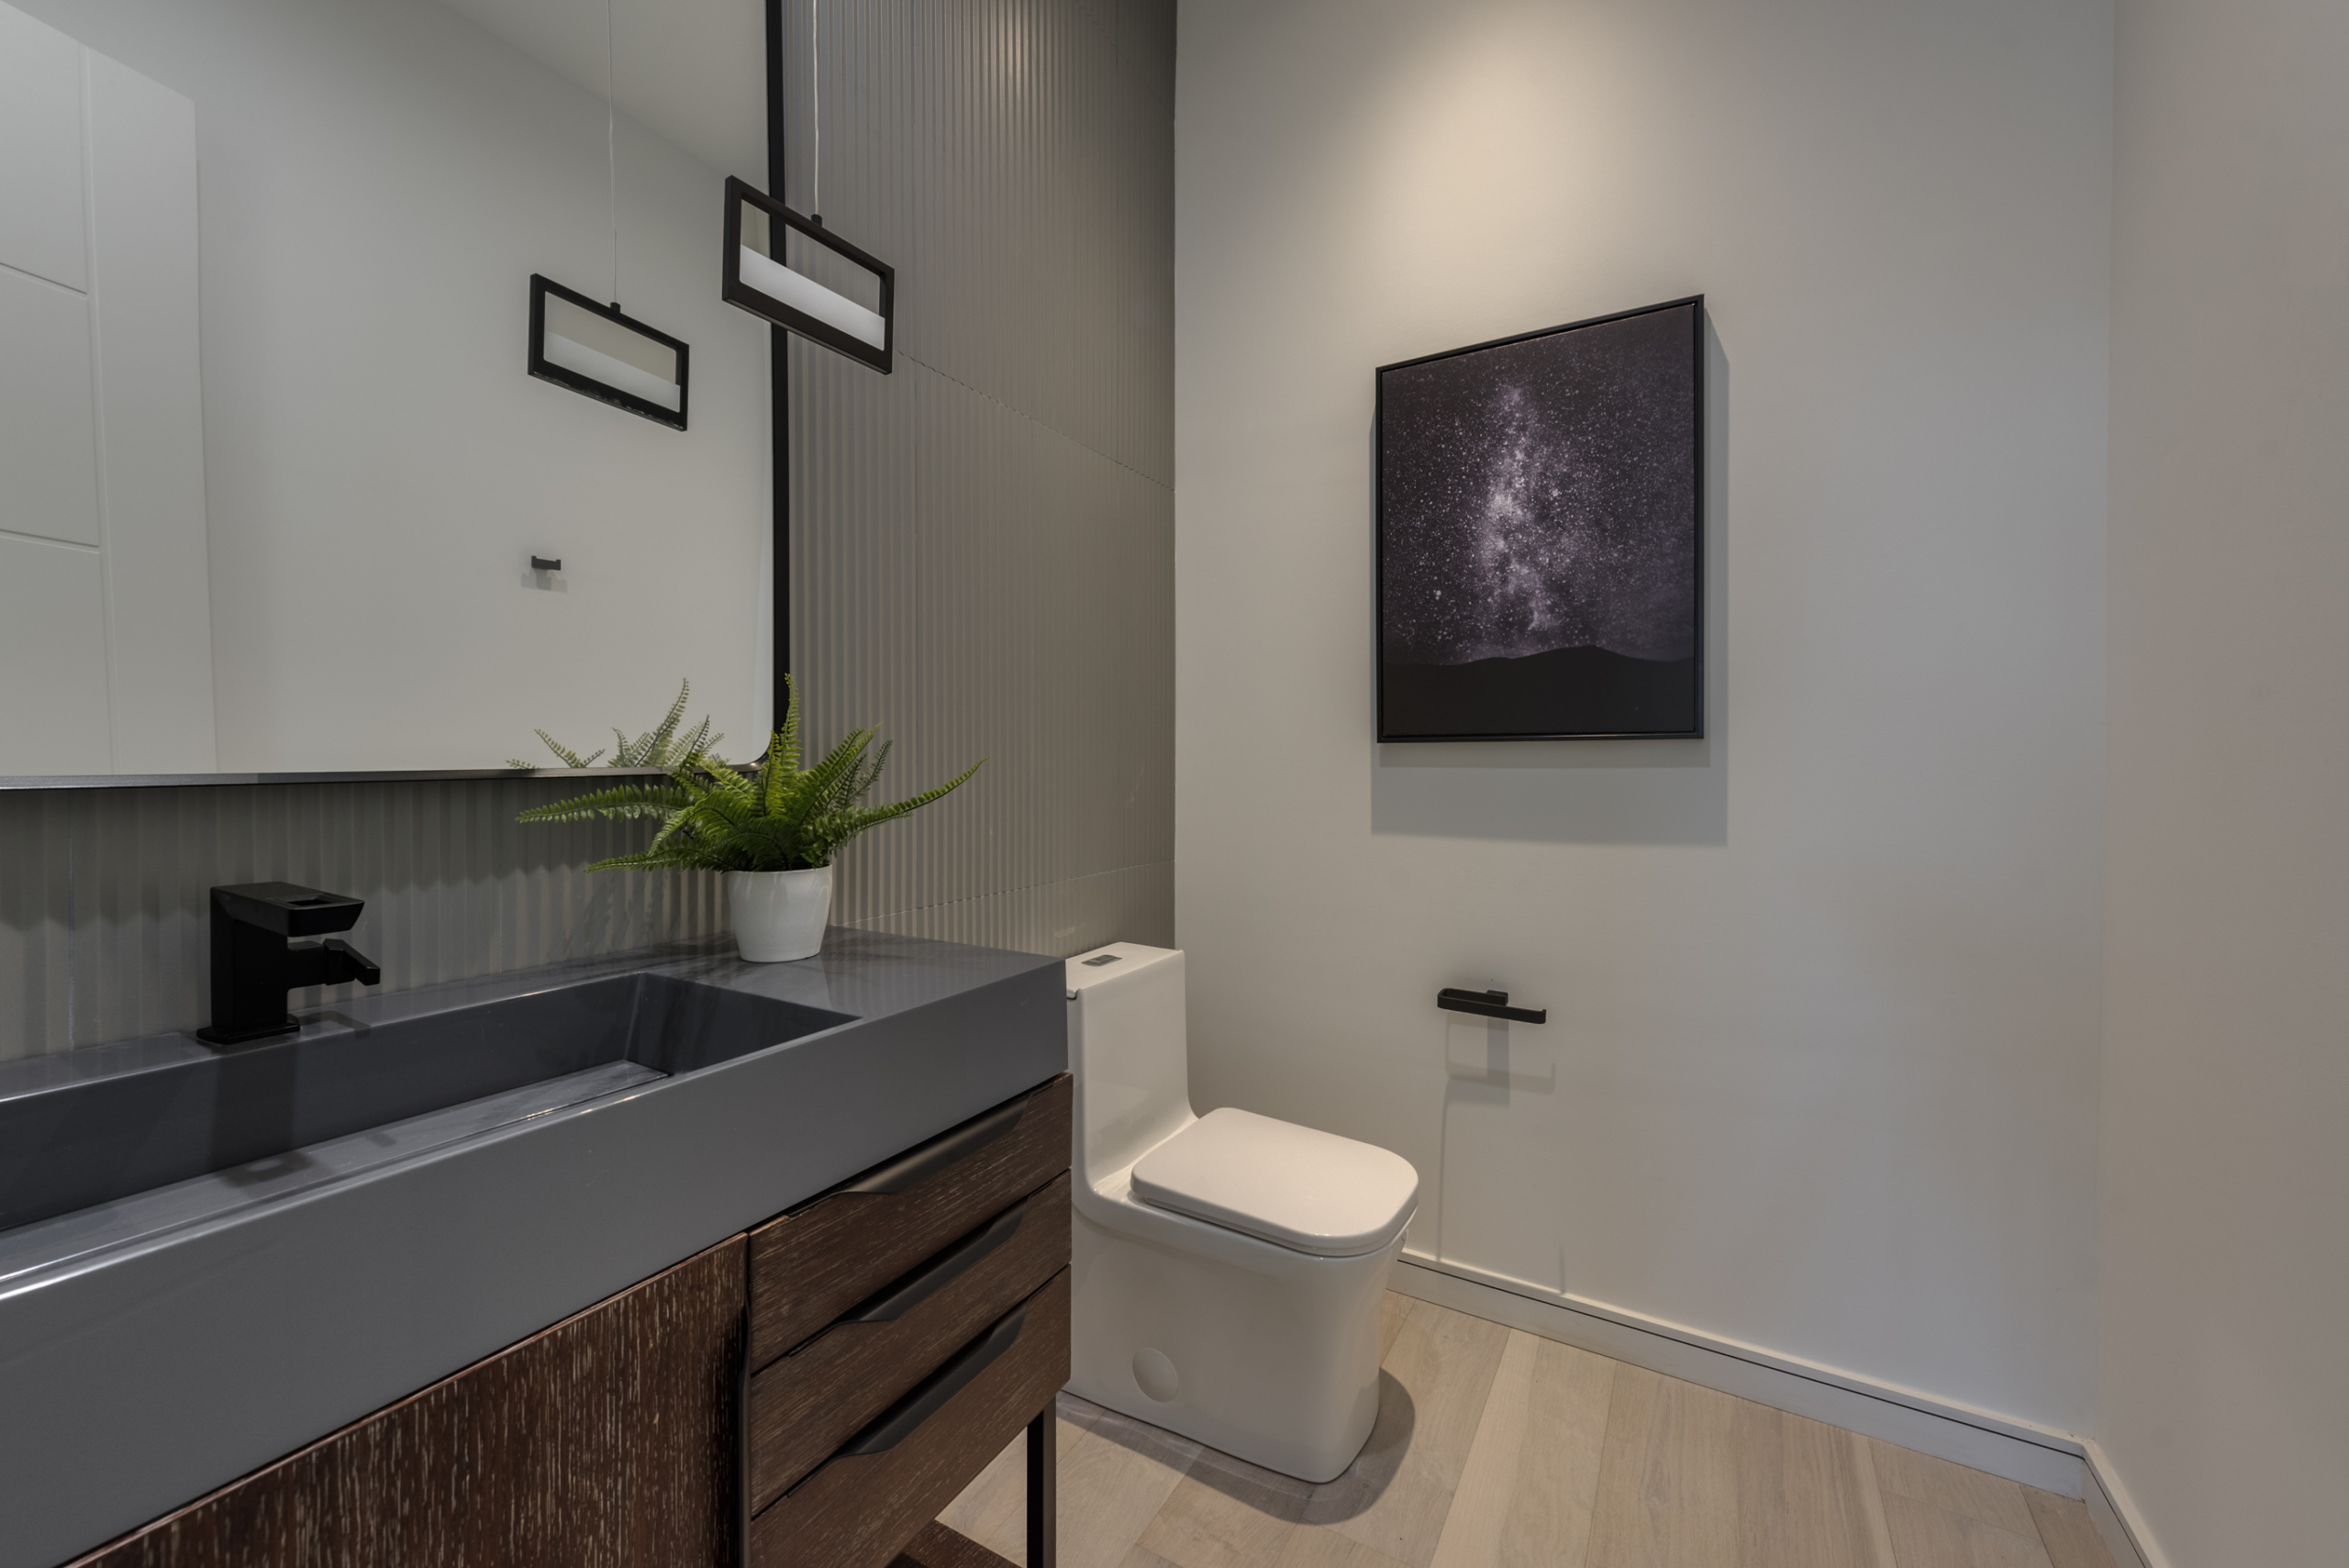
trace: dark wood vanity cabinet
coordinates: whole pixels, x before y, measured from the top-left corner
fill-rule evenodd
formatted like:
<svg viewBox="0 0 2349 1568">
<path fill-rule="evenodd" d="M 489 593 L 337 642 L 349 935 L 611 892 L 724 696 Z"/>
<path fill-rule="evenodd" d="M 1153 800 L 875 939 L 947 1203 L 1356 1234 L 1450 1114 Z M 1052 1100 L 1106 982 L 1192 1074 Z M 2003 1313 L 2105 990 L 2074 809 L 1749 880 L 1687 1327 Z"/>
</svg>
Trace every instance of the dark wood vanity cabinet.
<svg viewBox="0 0 2349 1568">
<path fill-rule="evenodd" d="M 1069 1374 L 1069 1081 L 1065 1074 L 745 1234 L 736 1236 L 79 1560 L 76 1568 L 384 1568 L 471 1564 L 490 1568 L 985 1568 L 1003 1560 L 930 1521 L 1024 1428 L 1030 1430 L 1032 1568 L 1050 1568 L 1052 1400 Z"/>
</svg>

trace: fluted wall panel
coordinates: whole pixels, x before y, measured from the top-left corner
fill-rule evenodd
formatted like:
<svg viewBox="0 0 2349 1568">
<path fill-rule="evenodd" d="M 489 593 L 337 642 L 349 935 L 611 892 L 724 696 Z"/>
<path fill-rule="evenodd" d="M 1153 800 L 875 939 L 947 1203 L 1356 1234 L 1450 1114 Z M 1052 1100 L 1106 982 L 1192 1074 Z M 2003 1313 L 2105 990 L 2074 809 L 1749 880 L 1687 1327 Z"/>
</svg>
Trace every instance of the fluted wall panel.
<svg viewBox="0 0 2349 1568">
<path fill-rule="evenodd" d="M 295 994 L 295 1007 L 705 936 L 726 929 L 717 877 L 696 873 L 585 873 L 589 862 L 641 845 L 645 824 L 516 824 L 515 813 L 580 786 L 569 780 L 485 780 L 0 792 L 0 1059 L 198 1026 L 206 1021 L 209 887 L 280 879 L 362 898 L 368 904 L 349 940 L 384 970 L 381 988 L 326 987 Z"/>
<path fill-rule="evenodd" d="M 796 30 L 787 67 L 796 119 L 788 197 L 897 268 L 897 370 L 887 377 L 797 339 L 792 347 L 795 662 L 815 739 L 869 723 L 896 742 L 884 794 L 907 793 L 987 756 L 979 776 L 956 795 L 854 846 L 841 857 L 839 919 L 1059 953 L 1115 939 L 1173 940 L 1172 6 L 1045 0 L 910 0 L 874 5 L 820 0 L 823 116 L 819 185 L 807 34 Z"/>
</svg>

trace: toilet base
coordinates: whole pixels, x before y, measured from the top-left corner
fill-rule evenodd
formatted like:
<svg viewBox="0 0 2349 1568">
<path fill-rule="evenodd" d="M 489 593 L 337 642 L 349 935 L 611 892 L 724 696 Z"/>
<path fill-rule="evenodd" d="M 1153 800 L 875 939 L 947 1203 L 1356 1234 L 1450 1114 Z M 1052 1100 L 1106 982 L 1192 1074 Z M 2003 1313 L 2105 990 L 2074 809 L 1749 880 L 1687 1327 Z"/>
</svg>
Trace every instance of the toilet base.
<svg viewBox="0 0 2349 1568">
<path fill-rule="evenodd" d="M 1079 1201 L 1074 1241 L 1071 1392 L 1089 1401 L 1173 1431 L 1264 1467 L 1309 1482 L 1327 1482 L 1344 1471 L 1365 1443 L 1378 1415 L 1381 1299 L 1403 1232 L 1380 1251 L 1350 1258 L 1316 1258 L 1163 1211 L 1132 1214 L 1132 1200 L 1106 1205 Z"/>
</svg>

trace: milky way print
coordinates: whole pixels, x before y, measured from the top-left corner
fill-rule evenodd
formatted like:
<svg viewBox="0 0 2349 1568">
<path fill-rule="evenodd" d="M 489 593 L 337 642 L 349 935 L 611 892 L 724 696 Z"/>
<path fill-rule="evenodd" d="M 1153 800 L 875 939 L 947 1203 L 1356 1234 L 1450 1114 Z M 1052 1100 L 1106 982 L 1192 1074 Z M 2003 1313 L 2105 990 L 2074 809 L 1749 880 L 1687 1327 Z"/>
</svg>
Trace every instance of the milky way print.
<svg viewBox="0 0 2349 1568">
<path fill-rule="evenodd" d="M 1379 373 L 1381 740 L 1698 733 L 1699 301 L 1685 303 L 1383 369 Z"/>
</svg>

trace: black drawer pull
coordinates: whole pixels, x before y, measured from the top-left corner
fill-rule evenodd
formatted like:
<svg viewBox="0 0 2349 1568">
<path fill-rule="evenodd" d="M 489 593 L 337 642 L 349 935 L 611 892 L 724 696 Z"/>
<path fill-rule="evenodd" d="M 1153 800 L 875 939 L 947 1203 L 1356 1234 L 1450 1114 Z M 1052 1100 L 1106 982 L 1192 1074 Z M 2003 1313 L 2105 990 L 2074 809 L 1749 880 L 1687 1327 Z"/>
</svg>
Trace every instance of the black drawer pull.
<svg viewBox="0 0 2349 1568">
<path fill-rule="evenodd" d="M 996 1251 L 1018 1232 L 1028 1212 L 1025 1200 L 986 1225 L 952 1244 L 843 1316 L 843 1322 L 875 1323 L 896 1320 Z"/>
<path fill-rule="evenodd" d="M 872 1171 L 839 1190 L 850 1193 L 887 1195 L 904 1192 L 919 1182 L 1013 1131 L 1029 1106 L 1025 1096 L 978 1117 L 932 1141 Z"/>
<path fill-rule="evenodd" d="M 908 1436 L 1014 1345 L 1020 1337 L 1028 1305 L 1023 1303 L 979 1339 L 963 1348 L 923 1383 L 867 1426 L 838 1451 L 839 1456 L 863 1456 L 886 1451 Z"/>
</svg>

